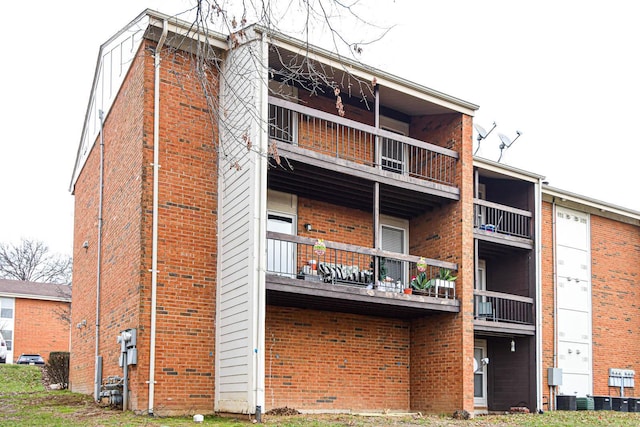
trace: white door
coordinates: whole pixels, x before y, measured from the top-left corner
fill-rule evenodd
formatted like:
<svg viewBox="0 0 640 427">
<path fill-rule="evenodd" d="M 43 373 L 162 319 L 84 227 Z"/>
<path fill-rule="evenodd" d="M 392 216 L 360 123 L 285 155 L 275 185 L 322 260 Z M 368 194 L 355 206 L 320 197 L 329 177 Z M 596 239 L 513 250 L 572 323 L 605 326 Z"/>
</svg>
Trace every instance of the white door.
<svg viewBox="0 0 640 427">
<path fill-rule="evenodd" d="M 486 340 L 482 340 L 476 339 L 474 346 L 474 406 L 478 408 L 487 408 L 487 371 L 488 367 L 487 350 L 487 345 Z"/>
<path fill-rule="evenodd" d="M 493 319 L 495 315 L 493 304 L 486 296 L 474 296 L 476 318 L 482 319 Z M 475 289 L 481 291 L 486 291 L 486 262 L 482 259 L 478 259 L 477 274 L 475 284 Z"/>
<path fill-rule="evenodd" d="M 294 243 L 279 240 L 267 239 L 267 272 L 275 274 L 283 275 L 294 278 L 295 273 L 296 248 Z M 295 235 L 295 217 L 290 215 L 278 213 L 268 213 L 267 231 Z"/>
<path fill-rule="evenodd" d="M 401 228 L 384 225 L 381 226 L 382 235 L 382 243 L 381 250 L 390 251 L 400 253 L 405 253 L 405 247 L 406 243 L 405 234 L 405 230 Z M 399 281 L 402 283 L 407 283 L 406 277 L 408 273 L 406 272 L 402 262 L 397 260 L 385 259 L 384 262 L 384 266 L 386 270 L 386 276 L 392 279 L 391 283 L 396 283 Z"/>
</svg>

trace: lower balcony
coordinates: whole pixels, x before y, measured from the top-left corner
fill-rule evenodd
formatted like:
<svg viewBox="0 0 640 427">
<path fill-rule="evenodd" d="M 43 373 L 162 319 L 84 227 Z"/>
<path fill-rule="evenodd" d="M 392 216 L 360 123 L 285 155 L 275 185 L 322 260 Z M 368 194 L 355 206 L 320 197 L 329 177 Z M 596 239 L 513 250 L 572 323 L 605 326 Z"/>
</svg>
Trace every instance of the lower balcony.
<svg viewBox="0 0 640 427">
<path fill-rule="evenodd" d="M 533 298 L 491 291 L 474 290 L 474 330 L 478 331 L 498 333 L 525 335 L 535 335 L 534 310 L 534 302 Z"/>
<path fill-rule="evenodd" d="M 342 243 L 325 241 L 320 243 L 315 239 L 274 232 L 267 232 L 267 265 L 266 278 L 267 304 L 398 318 L 415 318 L 443 312 L 456 313 L 460 311 L 460 304 L 456 297 L 456 282 L 440 280 L 443 273 L 457 271 L 457 264 Z"/>
</svg>

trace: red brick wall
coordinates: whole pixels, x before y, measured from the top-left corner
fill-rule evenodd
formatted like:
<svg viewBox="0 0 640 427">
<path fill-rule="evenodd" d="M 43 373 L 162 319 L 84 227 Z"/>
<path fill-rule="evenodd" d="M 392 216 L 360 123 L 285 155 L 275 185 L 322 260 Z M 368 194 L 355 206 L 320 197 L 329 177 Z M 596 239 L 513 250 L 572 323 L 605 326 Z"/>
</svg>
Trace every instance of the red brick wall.
<svg viewBox="0 0 640 427">
<path fill-rule="evenodd" d="M 465 409 L 469 412 L 473 412 L 473 399 L 471 396 L 471 406 L 464 406 L 467 398 L 465 394 L 465 382 L 469 381 L 461 365 L 464 360 L 463 355 L 462 315 L 441 314 L 414 320 L 411 326 L 411 402 L 410 409 L 414 411 L 451 413 L 457 409 Z"/>
<path fill-rule="evenodd" d="M 99 352 L 103 357 L 104 375 L 122 375 L 122 369 L 118 367 L 119 346 L 116 341 L 117 334 L 125 329 L 139 326 L 138 312 L 139 298 L 137 290 L 140 284 L 140 224 L 142 212 L 140 205 L 142 194 L 142 159 L 144 83 L 144 64 L 147 57 L 141 53 L 135 59 L 113 107 L 105 119 L 104 132 L 104 179 L 102 253 L 100 295 L 100 333 Z M 75 186 L 74 253 L 72 326 L 85 321 L 87 326 L 80 328 L 72 327 L 72 352 L 70 364 L 70 378 L 72 391 L 93 394 L 95 361 L 97 267 L 98 241 L 99 176 L 100 150 L 98 138 Z M 137 368 L 131 371 L 131 384 L 133 389 L 137 388 Z M 85 240 L 89 243 L 87 250 L 82 247 Z M 144 357 L 140 357 L 140 365 L 144 364 Z"/>
<path fill-rule="evenodd" d="M 627 224 L 591 214 L 592 285 L 593 343 L 593 391 L 595 395 L 619 395 L 619 388 L 608 386 L 608 368 L 632 369 L 636 371 L 636 389 L 625 389 L 625 396 L 636 396 L 640 387 L 638 383 L 640 368 L 640 342 L 638 335 L 640 328 L 640 227 Z"/>
<path fill-rule="evenodd" d="M 187 408 L 204 412 L 213 412 L 214 379 L 213 375 L 215 292 L 217 182 L 214 128 L 198 79 L 193 76 L 190 59 L 174 54 L 164 54 L 161 68 L 158 271 L 156 354 L 154 412 L 158 414 L 180 412 Z M 118 364 L 119 346 L 115 340 L 119 332 L 128 328 L 138 328 L 138 364 L 130 369 L 131 409 L 147 410 L 149 369 L 152 234 L 153 130 L 154 66 L 147 46 L 143 45 L 105 122 L 105 173 L 100 352 L 104 359 L 104 376 L 123 374 Z M 87 328 L 73 329 L 72 382 L 74 391 L 92 393 L 93 387 L 95 325 L 98 176 L 98 149 L 96 145 L 78 180 L 75 191 L 76 201 L 74 257 L 74 324 L 87 318 Z M 84 240 L 89 240 L 89 250 L 81 249 Z M 218 88 L 214 75 L 212 88 Z"/>
<path fill-rule="evenodd" d="M 640 227 L 591 214 L 590 218 L 591 236 L 592 319 L 592 337 L 593 391 L 595 395 L 617 395 L 620 389 L 608 387 L 608 369 L 612 367 L 640 371 L 640 344 L 637 338 L 637 333 L 640 328 L 640 314 L 637 301 L 640 296 L 637 288 L 640 283 Z M 553 222 L 552 203 L 542 202 L 542 284 L 543 336 L 543 386 L 547 384 L 546 368 L 553 366 L 554 334 L 554 279 L 552 227 Z M 627 395 L 638 394 L 631 390 L 627 390 Z M 549 395 L 545 388 L 543 395 Z"/>
<path fill-rule="evenodd" d="M 471 117 L 458 115 L 441 115 L 416 118 L 411 123 L 411 135 L 415 138 L 425 140 L 460 152 L 456 170 L 456 183 L 460 191 L 460 201 L 448 203 L 428 213 L 411 220 L 410 252 L 458 264 L 456 292 L 461 304 L 460 314 L 439 316 L 414 322 L 412 326 L 412 342 L 420 345 L 413 345 L 411 351 L 411 381 L 411 410 L 452 411 L 458 408 L 473 412 L 473 279 L 474 275 L 473 212 L 473 185 Z M 425 377 L 439 378 L 435 385 Z M 430 364 L 429 360 L 438 360 L 440 363 Z"/>
<path fill-rule="evenodd" d="M 409 322 L 401 320 L 268 306 L 266 317 L 265 410 L 286 406 L 300 410 L 346 410 L 388 409 L 405 411 L 409 409 L 410 383 L 409 375 L 410 345 Z"/>
<path fill-rule="evenodd" d="M 62 351 L 69 351 L 69 322 L 61 319 L 60 315 L 68 312 L 71 304 L 64 302 L 16 298 L 15 302 L 13 348 L 14 361 L 22 354 L 39 354 L 48 362 L 49 352 Z"/>
<path fill-rule="evenodd" d="M 212 413 L 214 397 L 215 290 L 217 254 L 217 136 L 200 83 L 194 72 L 192 59 L 181 52 L 174 54 L 165 52 L 162 60 L 160 95 L 160 135 L 158 280 L 156 352 L 156 388 L 154 410 L 155 414 L 184 413 L 185 409 Z M 145 133 L 144 156 L 145 171 L 143 203 L 151 207 L 152 163 L 153 156 L 152 121 L 153 68 L 150 57 L 146 63 Z M 141 285 L 143 322 L 141 326 L 146 345 L 148 341 L 151 288 L 151 231 L 152 217 L 149 209 L 144 215 L 142 243 L 144 276 Z M 209 82 L 213 98 L 217 98 L 218 78 L 214 74 Z M 146 388 L 146 371 L 139 380 L 139 388 Z"/>
<path fill-rule="evenodd" d="M 344 207 L 301 197 L 298 200 L 298 228 L 297 232 L 299 236 L 323 239 L 366 247 L 373 247 L 373 213 Z M 310 223 L 313 229 L 308 233 L 304 227 L 304 223 Z"/>
<path fill-rule="evenodd" d="M 555 220 L 553 213 L 552 204 L 548 202 L 542 202 L 541 217 L 541 269 L 542 299 L 541 303 L 542 315 L 542 362 L 543 374 L 542 382 L 543 388 L 542 395 L 549 397 L 548 387 L 547 368 L 554 367 L 554 341 L 555 337 L 554 328 L 555 305 L 554 294 L 554 269 L 553 224 Z"/>
</svg>

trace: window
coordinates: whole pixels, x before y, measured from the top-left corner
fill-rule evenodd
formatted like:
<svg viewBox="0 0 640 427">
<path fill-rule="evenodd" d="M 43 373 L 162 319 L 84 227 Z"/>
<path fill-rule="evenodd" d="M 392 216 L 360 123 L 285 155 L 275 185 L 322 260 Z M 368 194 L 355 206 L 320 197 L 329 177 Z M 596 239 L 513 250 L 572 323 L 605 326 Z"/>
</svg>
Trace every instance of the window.
<svg viewBox="0 0 640 427">
<path fill-rule="evenodd" d="M 381 151 L 381 169 L 401 174 L 406 172 L 406 163 L 408 156 L 408 147 L 403 143 L 390 138 L 382 138 Z M 405 136 L 408 135 L 409 129 L 408 123 L 403 122 L 382 116 L 381 115 L 380 120 L 382 129 Z"/>
<path fill-rule="evenodd" d="M 0 332 L 5 341 L 7 351 L 11 351 L 12 349 L 12 339 L 13 331 L 9 330 L 1 330 Z"/>
<path fill-rule="evenodd" d="M 14 304 L 14 300 L 9 298 L 0 298 L 0 318 L 7 319 L 13 319 Z"/>
</svg>

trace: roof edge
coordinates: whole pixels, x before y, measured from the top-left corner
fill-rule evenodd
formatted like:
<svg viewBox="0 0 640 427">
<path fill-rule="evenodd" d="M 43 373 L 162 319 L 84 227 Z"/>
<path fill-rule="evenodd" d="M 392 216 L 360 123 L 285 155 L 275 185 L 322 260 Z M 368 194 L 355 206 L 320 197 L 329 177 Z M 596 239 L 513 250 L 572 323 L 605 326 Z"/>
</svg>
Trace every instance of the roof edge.
<svg viewBox="0 0 640 427">
<path fill-rule="evenodd" d="M 382 83 L 381 79 L 387 80 L 393 83 L 440 100 L 448 104 L 452 104 L 457 106 L 467 114 L 471 115 L 480 108 L 478 105 L 427 87 L 406 79 L 354 60 L 323 48 L 300 40 L 279 32 L 271 30 L 261 25 L 255 24 L 252 26 L 256 32 L 263 33 L 269 38 L 271 42 L 286 48 L 292 48 L 304 50 L 311 54 L 330 62 L 336 62 L 342 65 L 346 68 L 350 68 L 371 77 L 376 77 L 379 83 Z"/>
<path fill-rule="evenodd" d="M 590 208 L 595 209 L 601 213 L 610 213 L 632 219 L 640 222 L 640 211 L 638 211 L 610 203 L 585 196 L 574 193 L 547 185 L 543 185 L 542 189 L 542 193 L 550 198 L 560 198 L 562 202 L 568 201 L 578 205 Z"/>
</svg>

